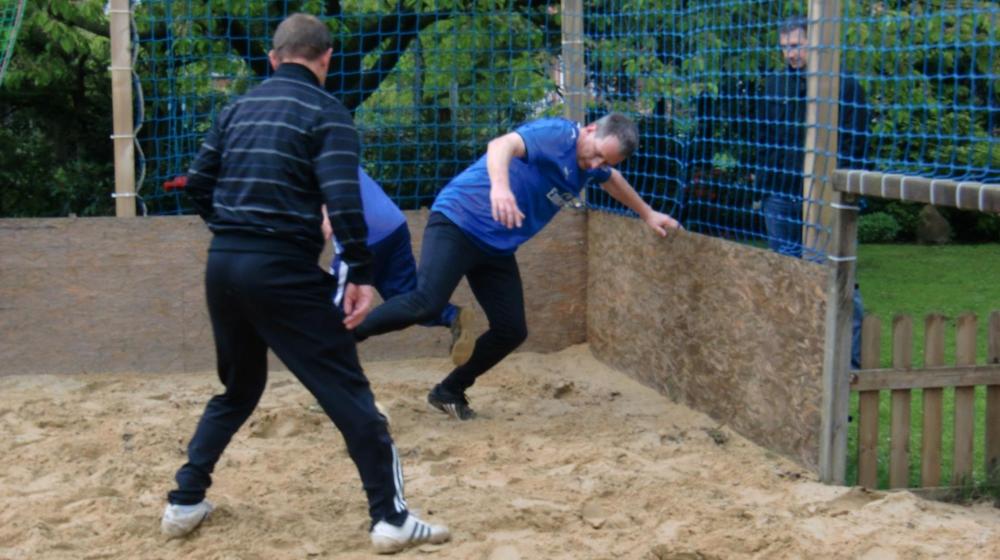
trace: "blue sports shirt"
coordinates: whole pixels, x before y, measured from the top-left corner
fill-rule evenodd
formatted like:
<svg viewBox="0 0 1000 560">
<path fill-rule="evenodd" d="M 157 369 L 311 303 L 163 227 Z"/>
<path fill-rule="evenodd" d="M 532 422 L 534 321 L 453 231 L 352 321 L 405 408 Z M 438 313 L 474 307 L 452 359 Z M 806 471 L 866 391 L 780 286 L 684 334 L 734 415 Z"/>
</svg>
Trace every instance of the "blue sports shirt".
<svg viewBox="0 0 1000 560">
<path fill-rule="evenodd" d="M 490 184 L 485 155 L 449 182 L 438 195 L 431 210 L 441 212 L 467 234 L 486 247 L 502 254 L 510 254 L 544 227 L 562 207 L 574 199 L 588 183 L 602 184 L 611 178 L 611 168 L 606 166 L 593 170 L 580 169 L 577 162 L 576 146 L 580 131 L 577 124 L 562 118 L 534 120 L 514 130 L 523 138 L 527 154 L 522 158 L 513 157 L 509 169 L 509 183 L 520 210 L 525 216 L 521 227 L 509 229 L 493 219 L 490 200 Z"/>
<path fill-rule="evenodd" d="M 386 238 L 407 222 L 405 216 L 401 211 L 382 189 L 380 185 L 360 167 L 358 169 L 360 189 L 364 220 L 368 231 L 366 244 L 369 248 Z M 339 244 L 335 230 L 333 240 L 334 246 L 334 258 L 330 273 L 337 274 L 337 256 L 343 252 L 343 247 Z"/>
<path fill-rule="evenodd" d="M 365 222 L 368 230 L 367 245 L 371 246 L 384 239 L 406 222 L 405 216 L 402 212 L 382 189 L 380 185 L 366 173 L 363 169 L 359 168 L 359 182 Z"/>
</svg>

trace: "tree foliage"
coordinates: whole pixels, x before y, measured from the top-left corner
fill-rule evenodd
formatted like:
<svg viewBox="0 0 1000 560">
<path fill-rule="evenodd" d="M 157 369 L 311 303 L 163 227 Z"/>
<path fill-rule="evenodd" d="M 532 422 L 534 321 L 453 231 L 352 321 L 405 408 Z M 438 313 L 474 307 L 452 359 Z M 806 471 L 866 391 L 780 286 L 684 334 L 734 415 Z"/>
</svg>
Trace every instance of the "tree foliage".
<svg viewBox="0 0 1000 560">
<path fill-rule="evenodd" d="M 95 215 L 108 213 L 113 206 L 109 193 L 113 191 L 112 147 L 110 140 L 110 82 L 108 72 L 109 48 L 103 2 L 96 0 L 41 0 L 27 4 L 15 51 L 0 92 L 0 118 L 4 125 L 0 130 L 0 216 L 22 216 Z"/>
</svg>

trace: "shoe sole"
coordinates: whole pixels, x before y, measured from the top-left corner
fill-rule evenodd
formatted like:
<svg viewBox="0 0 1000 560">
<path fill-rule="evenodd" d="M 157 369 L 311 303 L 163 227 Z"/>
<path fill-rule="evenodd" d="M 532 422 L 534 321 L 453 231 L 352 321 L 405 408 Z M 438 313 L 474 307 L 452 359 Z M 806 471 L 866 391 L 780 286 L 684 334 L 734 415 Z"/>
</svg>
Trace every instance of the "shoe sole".
<svg viewBox="0 0 1000 560">
<path fill-rule="evenodd" d="M 418 546 L 424 544 L 442 544 L 449 541 L 451 537 L 450 532 L 446 527 L 435 527 L 418 520 L 418 524 L 413 527 L 409 536 L 404 537 L 400 534 L 394 537 L 389 535 L 372 533 L 371 540 L 373 546 L 378 554 L 392 554 L 413 546 Z"/>
<path fill-rule="evenodd" d="M 415 547 L 425 544 L 430 544 L 437 545 L 446 543 L 450 541 L 450 533 L 445 535 L 428 539 L 413 541 L 389 541 L 373 542 L 373 548 L 377 554 L 384 555 L 394 554 L 405 550 L 411 547 Z"/>
<path fill-rule="evenodd" d="M 455 366 L 462 366 L 468 362 L 474 350 L 475 344 L 475 340 L 470 328 L 471 327 L 473 312 L 469 309 L 463 308 L 456 317 L 456 321 L 460 329 L 460 333 L 451 350 L 451 357 L 452 361 Z"/>
</svg>

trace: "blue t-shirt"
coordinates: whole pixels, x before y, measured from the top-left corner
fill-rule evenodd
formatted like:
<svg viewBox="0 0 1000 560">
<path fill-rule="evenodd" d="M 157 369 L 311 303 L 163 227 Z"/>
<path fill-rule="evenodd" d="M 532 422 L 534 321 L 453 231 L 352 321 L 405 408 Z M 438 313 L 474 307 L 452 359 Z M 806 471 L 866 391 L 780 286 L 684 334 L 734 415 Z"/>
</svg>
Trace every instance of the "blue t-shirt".
<svg viewBox="0 0 1000 560">
<path fill-rule="evenodd" d="M 523 138 L 527 154 L 522 158 L 512 158 L 509 169 L 509 183 L 519 208 L 525 217 L 520 228 L 509 229 L 493 219 L 490 200 L 490 184 L 485 155 L 449 182 L 438 195 L 432 207 L 432 211 L 439 211 L 477 241 L 499 253 L 510 254 L 544 227 L 564 205 L 573 200 L 588 183 L 602 184 L 611 178 L 611 168 L 606 166 L 593 170 L 580 169 L 577 162 L 576 147 L 579 131 L 578 125 L 561 117 L 532 121 L 514 130 Z"/>
<path fill-rule="evenodd" d="M 359 176 L 360 190 L 365 220 L 368 230 L 367 244 L 370 246 L 384 239 L 406 222 L 405 216 L 379 185 L 359 167 Z"/>
<path fill-rule="evenodd" d="M 365 222 L 368 230 L 368 235 L 366 244 L 370 247 L 388 237 L 407 221 L 402 212 L 381 188 L 363 169 L 359 167 L 359 184 Z M 334 230 L 332 241 L 334 245 L 334 257 L 330 272 L 335 274 L 339 255 L 342 253 L 342 248 L 336 239 L 336 233 Z"/>
</svg>

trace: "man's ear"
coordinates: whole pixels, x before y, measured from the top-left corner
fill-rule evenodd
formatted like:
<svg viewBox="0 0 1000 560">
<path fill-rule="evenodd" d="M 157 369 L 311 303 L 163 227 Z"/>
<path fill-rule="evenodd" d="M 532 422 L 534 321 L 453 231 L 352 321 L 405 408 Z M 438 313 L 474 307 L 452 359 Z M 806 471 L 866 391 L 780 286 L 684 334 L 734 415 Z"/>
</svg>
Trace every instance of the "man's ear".
<svg viewBox="0 0 1000 560">
<path fill-rule="evenodd" d="M 277 70 L 281 63 L 281 61 L 277 54 L 275 50 L 271 49 L 268 53 L 268 58 L 271 64 L 272 70 Z"/>
<path fill-rule="evenodd" d="M 321 65 L 321 70 L 324 75 L 328 74 L 330 62 L 332 54 L 332 48 L 330 48 L 320 57 L 319 61 Z"/>
<path fill-rule="evenodd" d="M 331 47 L 316 60 L 315 67 L 316 77 L 319 78 L 319 85 L 323 87 L 326 83 L 326 78 L 330 73 L 330 57 L 333 53 L 333 49 Z"/>
</svg>

